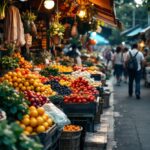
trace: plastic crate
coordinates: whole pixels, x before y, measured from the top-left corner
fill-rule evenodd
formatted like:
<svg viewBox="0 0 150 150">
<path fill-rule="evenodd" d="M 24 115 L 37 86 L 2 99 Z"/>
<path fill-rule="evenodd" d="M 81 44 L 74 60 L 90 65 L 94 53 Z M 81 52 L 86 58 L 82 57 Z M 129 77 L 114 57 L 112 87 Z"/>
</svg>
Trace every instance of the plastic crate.
<svg viewBox="0 0 150 150">
<path fill-rule="evenodd" d="M 91 103 L 78 103 L 80 104 L 74 103 L 63 103 L 63 107 L 62 105 L 63 110 L 66 114 L 73 113 L 77 113 L 84 114 L 88 113 L 93 114 L 95 115 L 97 111 L 97 102 L 93 102 Z"/>
<path fill-rule="evenodd" d="M 55 144 L 58 140 L 60 136 L 60 132 L 57 127 L 55 123 L 53 126 L 48 129 L 48 131 L 38 134 L 38 136 L 40 140 L 44 147 L 44 150 L 47 150 Z M 30 136 L 31 138 L 35 138 L 35 136 Z"/>
</svg>

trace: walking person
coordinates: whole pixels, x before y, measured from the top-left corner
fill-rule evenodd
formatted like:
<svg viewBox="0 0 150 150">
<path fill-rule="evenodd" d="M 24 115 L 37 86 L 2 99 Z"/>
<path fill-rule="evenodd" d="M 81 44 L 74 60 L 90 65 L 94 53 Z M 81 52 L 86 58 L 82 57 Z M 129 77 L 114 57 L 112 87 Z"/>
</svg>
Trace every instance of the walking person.
<svg viewBox="0 0 150 150">
<path fill-rule="evenodd" d="M 126 67 L 125 60 L 127 59 L 128 49 L 126 46 L 123 50 L 123 61 L 124 59 L 123 69 L 124 83 L 127 83 L 128 77 L 128 72 Z"/>
<path fill-rule="evenodd" d="M 123 58 L 122 49 L 119 45 L 116 49 L 116 51 L 113 57 L 112 61 L 113 65 L 116 78 L 117 84 L 119 87 L 120 85 L 121 80 L 123 69 Z"/>
<path fill-rule="evenodd" d="M 137 44 L 133 44 L 132 48 L 133 49 L 129 51 L 127 55 L 126 63 L 128 71 L 129 78 L 128 91 L 130 97 L 132 97 L 133 91 L 133 83 L 135 79 L 135 94 L 137 99 L 138 99 L 142 98 L 139 96 L 141 96 L 140 89 L 140 82 L 142 75 L 142 65 L 144 65 L 144 57 L 142 53 L 142 51 L 141 53 L 138 49 L 138 45 Z M 133 63 L 134 61 L 134 64 L 130 65 L 129 66 L 129 62 L 130 64 Z M 132 65 L 132 69 L 131 67 Z"/>
</svg>

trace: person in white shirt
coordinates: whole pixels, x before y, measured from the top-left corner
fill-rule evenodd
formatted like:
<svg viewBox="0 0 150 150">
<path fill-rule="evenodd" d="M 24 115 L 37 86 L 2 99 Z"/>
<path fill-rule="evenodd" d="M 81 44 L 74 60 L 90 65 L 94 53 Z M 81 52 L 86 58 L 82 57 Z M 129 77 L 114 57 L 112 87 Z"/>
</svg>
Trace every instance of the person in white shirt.
<svg viewBox="0 0 150 150">
<path fill-rule="evenodd" d="M 129 70 L 128 72 L 129 78 L 128 92 L 130 97 L 132 97 L 133 91 L 133 83 L 135 79 L 135 94 L 137 99 L 140 99 L 140 94 L 141 96 L 140 89 L 140 82 L 142 74 L 142 66 L 144 63 L 145 62 L 144 57 L 142 53 L 143 52 L 138 51 L 138 46 L 137 44 L 133 44 L 132 49 L 133 50 L 130 50 L 127 54 L 126 65 L 130 59 L 131 55 L 133 58 L 135 55 L 137 62 L 138 66 L 136 71 Z"/>
<path fill-rule="evenodd" d="M 128 72 L 126 67 L 125 60 L 127 59 L 128 49 L 126 46 L 123 50 L 123 59 L 124 63 L 123 66 L 123 70 L 124 82 L 127 83 L 128 76 Z"/>
</svg>

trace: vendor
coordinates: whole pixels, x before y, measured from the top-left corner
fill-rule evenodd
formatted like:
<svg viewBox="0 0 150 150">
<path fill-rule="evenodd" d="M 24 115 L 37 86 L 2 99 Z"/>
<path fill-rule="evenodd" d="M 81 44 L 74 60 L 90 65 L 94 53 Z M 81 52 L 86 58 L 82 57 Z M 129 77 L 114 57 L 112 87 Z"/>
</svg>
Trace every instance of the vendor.
<svg viewBox="0 0 150 150">
<path fill-rule="evenodd" d="M 74 58 L 74 63 L 78 65 L 78 66 L 82 66 L 81 54 L 79 50 L 82 48 L 78 46 L 77 48 L 77 45 L 73 44 L 72 44 L 67 54 L 68 56 Z"/>
</svg>

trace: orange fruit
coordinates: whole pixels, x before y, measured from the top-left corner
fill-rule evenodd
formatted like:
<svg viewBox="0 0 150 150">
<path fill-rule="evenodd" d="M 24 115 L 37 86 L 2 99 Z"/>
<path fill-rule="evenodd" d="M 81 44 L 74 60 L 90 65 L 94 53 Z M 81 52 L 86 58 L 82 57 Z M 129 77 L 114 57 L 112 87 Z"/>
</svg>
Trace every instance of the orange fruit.
<svg viewBox="0 0 150 150">
<path fill-rule="evenodd" d="M 48 126 L 52 126 L 53 122 L 53 121 L 50 117 L 47 121 L 47 123 L 50 125 Z"/>
<path fill-rule="evenodd" d="M 38 116 L 37 119 L 38 125 L 39 125 L 43 124 L 44 120 L 42 117 Z"/>
<path fill-rule="evenodd" d="M 15 75 L 12 80 L 15 81 L 17 81 L 17 77 Z"/>
<path fill-rule="evenodd" d="M 34 86 L 30 86 L 31 90 L 34 90 Z"/>
<path fill-rule="evenodd" d="M 15 81 L 13 84 L 14 87 L 17 87 L 18 85 L 17 81 L 16 83 Z"/>
<path fill-rule="evenodd" d="M 30 119 L 28 118 L 24 118 L 22 121 L 23 124 L 25 125 L 29 125 L 30 123 Z"/>
<path fill-rule="evenodd" d="M 40 108 L 37 108 L 38 113 L 40 116 L 44 115 L 45 111 L 43 107 L 38 107 Z"/>
<path fill-rule="evenodd" d="M 24 129 L 27 127 L 23 124 L 20 124 L 20 127 Z"/>
<path fill-rule="evenodd" d="M 46 122 L 44 122 L 43 125 L 45 128 L 46 129 L 50 128 L 49 127 L 49 124 Z"/>
<path fill-rule="evenodd" d="M 21 83 L 17 86 L 21 88 L 23 85 L 22 83 Z"/>
<path fill-rule="evenodd" d="M 24 115 L 23 118 L 29 118 L 31 117 L 27 114 L 28 115 Z"/>
<path fill-rule="evenodd" d="M 34 106 L 30 106 L 29 108 L 30 112 L 32 110 L 36 110 L 36 107 Z"/>
<path fill-rule="evenodd" d="M 16 82 L 20 83 L 22 81 L 21 78 L 17 78 L 17 81 Z"/>
<path fill-rule="evenodd" d="M 47 121 L 49 118 L 48 114 L 45 113 L 44 115 L 46 118 Z"/>
<path fill-rule="evenodd" d="M 24 84 L 25 86 L 29 86 L 29 82 L 26 81 Z"/>
<path fill-rule="evenodd" d="M 45 127 L 41 125 L 37 127 L 36 130 L 38 133 L 41 133 L 45 131 Z"/>
<path fill-rule="evenodd" d="M 31 87 L 29 86 L 25 88 L 28 90 L 31 90 Z"/>
<path fill-rule="evenodd" d="M 29 114 L 31 117 L 37 117 L 38 116 L 38 112 L 35 108 L 35 110 L 31 110 Z"/>
<path fill-rule="evenodd" d="M 21 88 L 22 91 L 25 91 L 26 89 L 25 85 L 24 87 L 23 85 Z"/>
<path fill-rule="evenodd" d="M 33 116 L 30 120 L 30 126 L 32 127 L 36 127 L 38 122 L 37 121 Z"/>
<path fill-rule="evenodd" d="M 32 85 L 34 83 L 34 79 L 30 79 L 29 81 Z"/>
<path fill-rule="evenodd" d="M 30 134 L 33 130 L 34 129 L 30 126 L 27 126 L 25 129 L 25 131 L 29 132 Z"/>
<path fill-rule="evenodd" d="M 30 135 L 31 134 L 27 131 L 22 132 L 26 135 Z"/>
<path fill-rule="evenodd" d="M 46 115 L 44 114 L 42 117 L 44 120 L 45 121 L 49 120 L 48 119 Z"/>
</svg>

